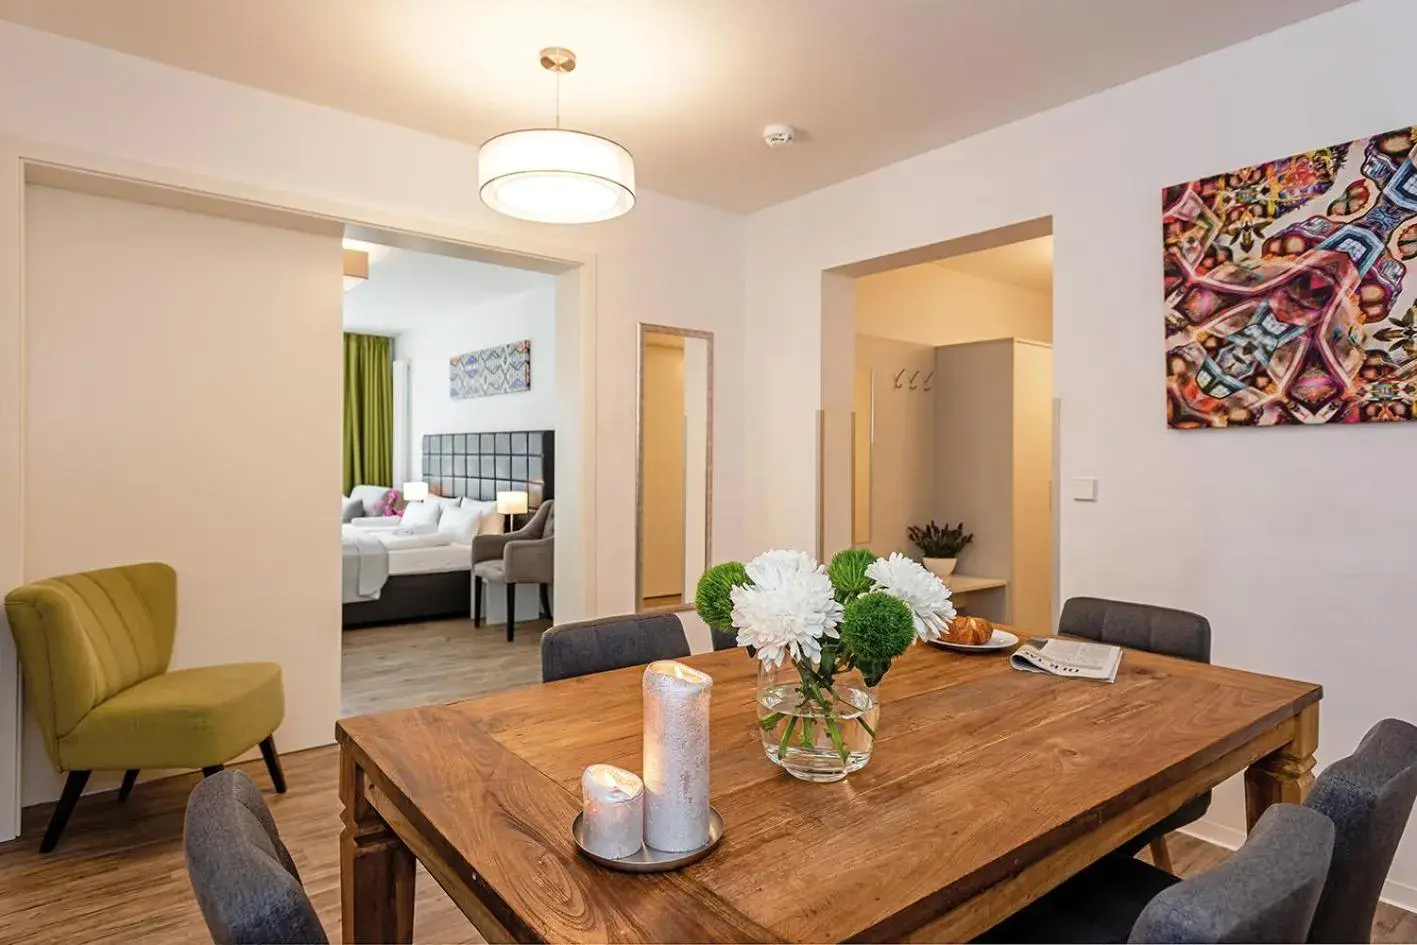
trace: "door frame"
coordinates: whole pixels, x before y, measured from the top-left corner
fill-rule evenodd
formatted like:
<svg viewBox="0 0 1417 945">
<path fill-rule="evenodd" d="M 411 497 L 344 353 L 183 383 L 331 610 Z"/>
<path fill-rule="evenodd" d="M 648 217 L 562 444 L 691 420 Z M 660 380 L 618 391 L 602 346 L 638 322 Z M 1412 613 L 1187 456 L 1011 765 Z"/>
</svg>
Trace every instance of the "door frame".
<svg viewBox="0 0 1417 945">
<path fill-rule="evenodd" d="M 501 234 L 398 213 L 381 208 L 274 190 L 0 134 L 0 523 L 0 587 L 7 589 L 24 584 L 26 431 L 24 201 L 27 184 L 58 186 L 90 193 L 289 226 L 296 220 L 321 229 L 337 225 L 357 234 L 361 231 L 393 236 L 398 246 L 448 251 L 485 261 L 535 269 L 556 275 L 557 323 L 577 319 L 578 389 L 558 396 L 558 412 L 569 402 L 577 405 L 572 436 L 558 436 L 558 452 L 579 453 L 580 475 L 557 491 L 580 507 L 557 510 L 580 535 L 577 542 L 559 543 L 555 611 L 572 619 L 597 614 L 596 536 L 597 325 L 596 256 L 534 238 Z M 0 631 L 0 842 L 17 837 L 20 830 L 23 732 L 22 690 L 18 662 L 11 634 Z"/>
</svg>

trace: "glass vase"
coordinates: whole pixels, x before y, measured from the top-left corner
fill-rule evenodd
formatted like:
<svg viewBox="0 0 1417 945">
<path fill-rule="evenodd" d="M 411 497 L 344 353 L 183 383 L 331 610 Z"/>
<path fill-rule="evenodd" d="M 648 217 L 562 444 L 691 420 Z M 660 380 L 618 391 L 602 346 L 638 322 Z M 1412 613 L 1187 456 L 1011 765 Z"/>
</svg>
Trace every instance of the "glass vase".
<svg viewBox="0 0 1417 945">
<path fill-rule="evenodd" d="M 759 725 L 765 755 L 797 779 L 814 782 L 835 782 L 869 763 L 875 740 L 879 711 L 877 695 L 865 682 L 858 670 L 834 673 L 827 686 L 821 673 L 809 666 L 786 662 L 780 668 L 759 664 L 757 696 Z"/>
</svg>

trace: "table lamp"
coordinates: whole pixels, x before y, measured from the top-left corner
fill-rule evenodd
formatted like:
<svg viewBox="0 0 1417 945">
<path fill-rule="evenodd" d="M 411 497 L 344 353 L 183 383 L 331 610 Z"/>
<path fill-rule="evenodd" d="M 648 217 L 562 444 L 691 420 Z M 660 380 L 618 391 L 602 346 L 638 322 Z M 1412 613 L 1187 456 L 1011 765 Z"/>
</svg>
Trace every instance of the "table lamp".
<svg viewBox="0 0 1417 945">
<path fill-rule="evenodd" d="M 406 503 L 427 500 L 429 493 L 428 483 L 419 481 L 421 482 L 407 482 L 403 484 L 403 496 Z"/>
<path fill-rule="evenodd" d="M 514 530 L 514 515 L 528 512 L 528 493 L 524 491 L 498 491 L 496 499 L 496 512 L 507 516 L 506 531 L 510 532 Z"/>
</svg>

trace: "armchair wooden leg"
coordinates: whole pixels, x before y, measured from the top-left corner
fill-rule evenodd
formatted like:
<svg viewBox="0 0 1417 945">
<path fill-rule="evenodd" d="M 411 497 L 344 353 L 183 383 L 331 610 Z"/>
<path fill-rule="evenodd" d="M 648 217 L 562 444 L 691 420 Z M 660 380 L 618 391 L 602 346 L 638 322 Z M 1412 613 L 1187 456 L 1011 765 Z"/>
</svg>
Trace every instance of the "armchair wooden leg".
<svg viewBox="0 0 1417 945">
<path fill-rule="evenodd" d="M 282 794 L 286 793 L 287 787 L 280 760 L 273 739 L 273 734 L 260 742 L 260 749 L 273 785 L 276 792 Z"/>
<path fill-rule="evenodd" d="M 515 626 L 515 584 L 509 581 L 506 585 L 506 602 L 507 612 L 506 616 L 507 642 L 514 642 Z"/>
<path fill-rule="evenodd" d="M 542 611 L 541 615 L 543 619 L 554 619 L 551 604 L 549 597 L 549 585 L 545 583 L 540 583 L 540 595 Z"/>
<path fill-rule="evenodd" d="M 40 853 L 46 854 L 54 850 L 92 772 L 85 770 L 69 772 L 66 782 L 40 845 Z"/>
<path fill-rule="evenodd" d="M 203 777 L 209 777 L 224 770 L 224 764 L 216 764 L 218 765 L 207 766 L 202 768 Z"/>
<path fill-rule="evenodd" d="M 1159 836 L 1150 841 L 1149 847 L 1153 863 L 1157 867 L 1169 873 L 1174 873 L 1173 867 L 1166 836 Z"/>
<path fill-rule="evenodd" d="M 473 619 L 475 627 L 480 627 L 483 622 L 483 578 L 474 575 L 473 580 Z"/>
<path fill-rule="evenodd" d="M 126 801 L 130 795 L 135 784 L 140 769 L 130 769 L 125 772 L 118 794 L 117 799 L 120 803 Z"/>
</svg>

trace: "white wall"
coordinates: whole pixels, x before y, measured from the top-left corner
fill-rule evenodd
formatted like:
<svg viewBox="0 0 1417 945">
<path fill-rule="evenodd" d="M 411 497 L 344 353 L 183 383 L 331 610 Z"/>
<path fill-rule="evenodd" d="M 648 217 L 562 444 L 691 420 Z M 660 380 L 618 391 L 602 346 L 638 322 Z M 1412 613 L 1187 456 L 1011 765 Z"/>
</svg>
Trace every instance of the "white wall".
<svg viewBox="0 0 1417 945">
<path fill-rule="evenodd" d="M 919 371 L 918 385 L 935 369 L 935 350 L 930 346 L 859 334 L 856 339 L 857 367 L 871 369 L 875 417 L 859 416 L 857 422 L 871 427 L 873 434 L 870 450 L 870 540 L 864 545 L 881 556 L 896 552 L 918 558 L 919 550 L 908 539 L 907 528 L 924 524 L 937 514 L 934 508 L 935 483 L 938 477 L 935 456 L 936 393 L 909 389 L 907 382 L 912 374 Z M 896 372 L 906 371 L 899 390 L 893 385 Z"/>
<path fill-rule="evenodd" d="M 417 252 L 397 252 L 371 271 L 371 279 L 344 295 L 344 316 L 346 325 L 377 324 L 400 327 L 395 335 L 394 358 L 409 365 L 408 446 L 411 478 L 421 479 L 423 434 L 555 429 L 557 421 L 555 299 L 555 276 L 526 273 L 524 277 L 540 285 L 525 291 L 492 299 L 485 298 L 487 266 L 462 259 Z M 456 400 L 449 395 L 449 358 L 469 351 L 529 339 L 532 343 L 531 389 L 523 392 Z"/>
<path fill-rule="evenodd" d="M 39 187 L 27 190 L 27 406 L 25 579 L 154 559 L 171 563 L 178 572 L 178 625 L 172 668 L 238 661 L 280 661 L 287 701 L 286 721 L 275 737 L 283 751 L 327 743 L 339 708 L 339 620 L 337 532 L 322 496 L 333 494 L 340 470 L 339 239 Z M 59 791 L 36 728 L 28 724 L 23 768 L 25 804 L 47 800 Z M 111 772 L 93 780 L 94 790 L 113 786 Z M 277 522 L 279 534 L 251 526 Z"/>
<path fill-rule="evenodd" d="M 597 478 L 589 496 L 597 526 L 594 559 L 605 563 L 634 560 L 635 371 L 638 322 L 649 322 L 714 331 L 718 346 L 716 394 L 720 436 L 715 446 L 715 558 L 741 557 L 743 440 L 730 432 L 742 429 L 743 302 L 741 219 L 642 189 L 635 210 L 623 219 L 589 227 L 550 228 L 504 219 L 483 208 L 476 193 L 476 148 L 0 22 L 0 86 L 25 93 L 0 96 L 0 137 L 50 143 L 111 165 L 170 168 L 174 177 L 215 191 L 265 195 L 275 204 L 347 208 L 352 219 L 397 221 L 403 229 L 455 233 L 482 245 L 536 246 L 547 257 L 594 258 L 594 270 L 586 272 L 596 304 L 594 347 L 584 355 L 595 362 L 594 421 L 586 432 L 594 438 Z M 602 614 L 633 611 L 633 569 L 605 565 L 594 569 L 593 610 Z M 0 364 L 16 364 L 20 322 L 8 281 L 0 280 Z M 338 457 L 338 446 L 310 436 L 289 445 L 282 468 L 320 467 L 327 454 Z M 0 532 L 5 587 L 22 582 L 25 555 L 18 537 Z M 319 358 L 339 348 L 333 334 L 330 340 L 281 341 L 281 358 Z M 0 456 L 22 450 L 17 420 L 0 403 Z M 17 246 L 0 236 L 0 270 L 19 271 Z M 322 402 L 323 393 L 292 397 L 297 413 Z M 313 723 L 331 739 L 336 708 Z M 317 669 L 337 674 L 337 655 Z M 13 154 L 20 146 L 7 139 L 0 152 Z M 330 331 L 338 335 L 340 316 L 331 312 Z M 558 357 L 581 357 L 579 348 L 558 352 Z M 586 401 L 585 392 L 574 392 L 574 405 Z M 11 206 L 7 189 L 0 212 Z M 300 659 L 288 651 L 281 662 Z"/>
<path fill-rule="evenodd" d="M 1098 476 L 1101 501 L 1061 505 L 1061 597 L 1090 594 L 1190 608 L 1208 615 L 1215 629 L 1216 662 L 1323 683 L 1320 764 L 1351 752 L 1367 727 L 1386 715 L 1417 719 L 1409 662 L 1391 655 L 1411 651 L 1409 536 L 1417 530 L 1417 507 L 1379 471 L 1409 469 L 1417 442 L 1417 426 L 1169 432 L 1164 415 L 1159 193 L 1165 185 L 1412 123 L 1417 117 L 1405 88 L 1417 7 L 1408 0 L 1365 1 L 755 214 L 747 227 L 747 318 L 756 330 L 745 352 L 749 475 L 806 484 L 815 476 L 814 411 L 822 404 L 822 339 L 835 330 L 823 322 L 823 270 L 1051 214 L 1055 244 L 1054 297 L 1055 392 L 1061 399 L 1061 477 Z M 806 488 L 747 495 L 749 546 L 811 547 L 816 527 L 815 497 Z M 1390 892 L 1417 906 L 1417 829 L 1410 829 L 1392 870 Z M 1213 836 L 1244 826 L 1237 792 L 1226 790 L 1211 811 Z M 1363 36 L 1362 54 L 1334 56 L 1336 36 Z M 1353 630 L 1346 644 L 1334 645 L 1334 620 Z M 1361 62 L 1358 85 L 1338 79 L 1345 67 Z M 1352 486 L 1365 471 L 1375 471 L 1368 487 Z"/>
<path fill-rule="evenodd" d="M 858 278 L 856 282 L 856 329 L 859 333 L 934 346 L 1007 338 L 1047 342 L 1052 340 L 1052 299 L 1048 294 L 953 270 L 930 262 Z"/>
</svg>

